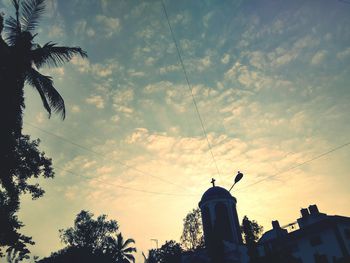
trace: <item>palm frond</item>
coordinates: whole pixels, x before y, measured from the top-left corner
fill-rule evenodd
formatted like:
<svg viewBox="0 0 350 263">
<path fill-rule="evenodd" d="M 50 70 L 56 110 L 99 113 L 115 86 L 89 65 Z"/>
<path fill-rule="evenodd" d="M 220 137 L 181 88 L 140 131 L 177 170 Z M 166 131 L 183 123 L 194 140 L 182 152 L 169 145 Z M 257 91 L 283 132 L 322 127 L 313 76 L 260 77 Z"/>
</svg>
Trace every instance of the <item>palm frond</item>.
<svg viewBox="0 0 350 263">
<path fill-rule="evenodd" d="M 71 60 L 74 55 L 79 55 L 84 58 L 88 57 L 87 56 L 86 52 L 79 47 L 66 47 L 56 46 L 56 43 L 48 42 L 42 47 L 32 50 L 31 54 L 31 58 L 36 67 L 39 68 L 46 64 L 50 66 L 58 66 L 67 62 Z"/>
<path fill-rule="evenodd" d="M 135 240 L 133 239 L 128 239 L 124 242 L 126 243 L 123 243 L 122 248 L 126 248 L 129 244 L 135 243 Z"/>
<path fill-rule="evenodd" d="M 45 9 L 45 0 L 26 0 L 21 3 L 22 11 L 21 24 L 22 22 L 22 30 L 25 31 L 33 31 L 38 26 L 39 20 Z"/>
<path fill-rule="evenodd" d="M 12 0 L 12 3 L 15 8 L 17 14 L 19 11 L 19 0 Z"/>
<path fill-rule="evenodd" d="M 41 84 L 37 78 L 35 73 L 32 70 L 28 72 L 26 76 L 26 81 L 27 81 L 29 85 L 36 88 L 40 96 L 43 103 L 44 108 L 48 111 L 49 115 L 50 118 L 51 114 L 51 109 L 49 104 L 47 100 L 44 92 L 41 86 Z"/>
<path fill-rule="evenodd" d="M 37 89 L 40 95 L 43 102 L 45 108 L 50 115 L 52 110 L 57 113 L 60 113 L 63 120 L 65 117 L 65 106 L 63 98 L 61 96 L 53 86 L 53 82 L 51 77 L 42 75 L 39 72 L 32 68 L 27 72 L 26 76 L 26 80 L 29 84 Z"/>
<path fill-rule="evenodd" d="M 21 31 L 20 27 L 19 27 L 16 19 L 11 16 L 10 17 L 6 19 L 5 24 L 5 28 L 4 26 L 5 31 L 5 35 L 6 35 L 5 39 L 7 43 L 11 46 L 15 45 L 20 35 Z"/>
<path fill-rule="evenodd" d="M 125 249 L 124 248 L 123 253 L 128 253 L 137 252 L 137 249 L 133 247 L 130 247 Z"/>
<path fill-rule="evenodd" d="M 123 256 L 129 260 L 129 263 L 130 261 L 135 262 L 135 257 L 131 254 L 126 254 Z"/>
</svg>

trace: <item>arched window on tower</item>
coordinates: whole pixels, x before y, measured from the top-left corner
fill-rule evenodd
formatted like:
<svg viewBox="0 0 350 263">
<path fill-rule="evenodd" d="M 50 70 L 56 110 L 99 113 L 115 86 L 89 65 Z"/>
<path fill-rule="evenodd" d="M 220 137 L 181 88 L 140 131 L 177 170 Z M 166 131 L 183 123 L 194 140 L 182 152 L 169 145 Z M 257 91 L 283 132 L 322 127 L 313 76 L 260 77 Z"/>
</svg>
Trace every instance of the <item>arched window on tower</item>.
<svg viewBox="0 0 350 263">
<path fill-rule="evenodd" d="M 205 236 L 205 238 L 208 238 L 211 234 L 212 230 L 212 226 L 211 221 L 209 209 L 206 205 L 201 211 L 202 213 L 202 218 L 203 228 Z"/>
<path fill-rule="evenodd" d="M 233 242 L 233 238 L 231 226 L 227 208 L 225 204 L 221 202 L 220 202 L 216 204 L 215 209 L 216 218 L 215 223 L 214 230 L 221 240 L 224 240 Z"/>
<path fill-rule="evenodd" d="M 241 244 L 243 244 L 242 236 L 241 232 L 240 225 L 237 212 L 235 203 L 232 207 L 233 218 L 234 222 L 234 226 L 236 233 L 238 241 Z"/>
</svg>

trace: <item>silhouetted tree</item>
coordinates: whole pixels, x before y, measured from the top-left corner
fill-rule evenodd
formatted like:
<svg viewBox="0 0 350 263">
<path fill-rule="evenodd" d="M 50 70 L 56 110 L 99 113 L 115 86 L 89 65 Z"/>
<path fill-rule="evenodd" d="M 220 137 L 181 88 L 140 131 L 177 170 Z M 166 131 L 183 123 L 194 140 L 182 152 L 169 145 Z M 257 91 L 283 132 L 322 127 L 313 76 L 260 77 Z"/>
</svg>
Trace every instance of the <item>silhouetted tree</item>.
<svg viewBox="0 0 350 263">
<path fill-rule="evenodd" d="M 108 245 L 107 254 L 111 255 L 114 260 L 114 262 L 122 262 L 124 263 L 135 262 L 135 257 L 131 254 L 137 251 L 135 247 L 130 247 L 130 245 L 135 243 L 136 242 L 132 239 L 128 239 L 124 241 L 123 237 L 121 233 L 119 233 L 116 239 L 112 238 L 113 239 L 109 240 Z"/>
<path fill-rule="evenodd" d="M 57 66 L 69 61 L 75 55 L 86 57 L 86 52 L 79 47 L 66 47 L 58 46 L 50 41 L 42 46 L 33 42 L 35 36 L 34 32 L 37 28 L 40 19 L 45 10 L 45 0 L 12 0 L 16 13 L 16 18 L 11 16 L 5 20 L 5 29 L 7 50 L 3 51 L 7 55 L 9 59 L 4 66 L 6 74 L 4 78 L 5 82 L 3 88 L 3 97 L 9 117 L 5 127 L 16 134 L 20 134 L 22 122 L 22 113 L 24 106 L 23 90 L 26 83 L 34 87 L 38 92 L 42 100 L 44 107 L 50 115 L 52 110 L 61 114 L 63 119 L 65 116 L 65 109 L 64 100 L 53 86 L 53 82 L 51 77 L 40 74 L 37 70 L 46 65 L 53 66 Z"/>
<path fill-rule="evenodd" d="M 92 252 L 92 250 L 88 248 L 76 247 L 68 247 L 51 254 L 50 256 L 35 262 L 40 263 L 95 263 L 115 263 L 115 262 L 110 255 L 107 255 L 102 253 L 98 251 Z"/>
<path fill-rule="evenodd" d="M 258 224 L 255 220 L 251 220 L 246 216 L 245 215 L 242 221 L 241 230 L 243 234 L 243 238 L 248 250 L 248 254 L 251 262 L 254 262 L 258 256 L 257 251 L 257 242 L 260 236 L 263 231 L 263 227 Z"/>
<path fill-rule="evenodd" d="M 61 241 L 69 247 L 88 248 L 93 252 L 97 251 L 101 251 L 105 252 L 106 250 L 117 237 L 118 226 L 117 221 L 113 220 L 106 220 L 108 216 L 104 215 L 98 216 L 96 220 L 93 217 L 94 215 L 88 211 L 82 210 L 77 216 L 74 222 L 74 226 L 64 230 L 63 229 L 59 230 Z"/>
<path fill-rule="evenodd" d="M 33 175 L 37 177 L 41 172 L 39 163 L 46 159 L 41 157 L 37 158 L 27 155 L 27 159 L 20 159 L 18 149 L 20 148 L 24 151 L 23 144 L 26 140 L 22 138 L 22 115 L 24 107 L 24 85 L 29 84 L 37 90 L 49 115 L 52 111 L 61 113 L 63 119 L 65 115 L 65 108 L 63 99 L 53 86 L 53 82 L 51 77 L 40 74 L 38 70 L 46 65 L 56 66 L 69 61 L 75 54 L 86 57 L 86 53 L 80 47 L 60 47 L 50 42 L 41 46 L 33 42 L 35 36 L 34 32 L 38 25 L 39 20 L 44 11 L 45 5 L 45 0 L 12 0 L 16 13 L 15 18 L 11 16 L 6 19 L 4 28 L 4 18 L 0 16 L 0 81 L 1 85 L 0 110 L 1 127 L 0 132 L 0 181 L 1 191 L 0 196 L 1 208 L 0 219 L 1 223 L 0 234 L 0 247 L 8 246 L 17 248 L 21 256 L 27 248 L 25 245 L 32 242 L 30 238 L 20 234 L 16 231 L 22 226 L 15 215 L 19 208 L 19 194 L 27 192 L 31 193 L 34 199 L 40 196 L 44 193 L 37 185 L 27 185 L 26 180 Z M 51 170 L 46 173 L 48 178 L 53 174 Z M 5 41 L 2 36 L 3 28 L 6 36 Z"/>
<path fill-rule="evenodd" d="M 3 27 L 3 17 L 0 18 L 0 81 L 1 85 L 0 108 L 1 129 L 0 138 L 0 183 L 4 189 L 13 194 L 12 183 L 13 171 L 16 167 L 14 162 L 15 148 L 21 136 L 23 110 L 25 106 L 24 101 L 24 86 L 27 84 L 35 88 L 38 92 L 42 100 L 44 107 L 50 115 L 52 111 L 61 113 L 63 119 L 65 116 L 65 107 L 63 99 L 54 87 L 52 78 L 41 74 L 38 70 L 46 65 L 53 66 L 57 66 L 68 61 L 76 54 L 86 58 L 86 54 L 80 47 L 62 47 L 58 46 L 54 43 L 49 42 L 41 46 L 33 42 L 35 36 L 34 32 L 43 13 L 45 8 L 45 0 L 12 0 L 13 5 L 16 13 L 15 17 L 10 16 L 5 21 L 5 27 Z M 4 28 L 6 38 L 4 41 L 1 34 Z"/>
<path fill-rule="evenodd" d="M 158 249 L 151 249 L 149 252 L 149 256 L 146 262 L 149 263 L 179 263 L 181 262 L 181 258 L 182 250 L 180 244 L 173 240 L 169 240 L 171 241 L 167 241 Z"/>
<path fill-rule="evenodd" d="M 27 247 L 28 244 L 34 244 L 30 237 L 20 234 L 18 231 L 23 225 L 18 219 L 16 214 L 19 209 L 19 196 L 26 193 L 31 195 L 32 199 L 36 199 L 40 197 L 44 194 L 44 190 L 36 183 L 29 183 L 29 179 L 41 177 L 47 178 L 51 178 L 54 176 L 51 159 L 47 158 L 44 152 L 40 152 L 38 148 L 40 141 L 38 140 L 31 141 L 29 136 L 21 136 L 15 146 L 12 159 L 14 164 L 13 168 L 11 172 L 12 176 L 10 179 L 6 188 L 0 185 L 0 256 L 4 256 L 2 252 L 5 247 L 8 251 L 12 250 L 17 252 L 20 259 L 30 252 Z"/>
<path fill-rule="evenodd" d="M 7 263 L 18 263 L 21 259 L 20 255 L 19 257 L 19 252 L 13 249 L 9 249 L 7 252 L 7 254 L 6 259 Z"/>
<path fill-rule="evenodd" d="M 161 254 L 161 258 L 160 262 L 163 263 L 180 263 L 181 261 L 181 256 L 182 250 L 180 244 L 173 240 L 169 240 L 171 241 L 166 241 L 164 245 L 161 246 L 160 250 Z"/>
<path fill-rule="evenodd" d="M 158 249 L 152 249 L 150 250 L 149 251 L 148 256 L 147 258 L 143 252 L 142 253 L 142 254 L 144 258 L 144 263 L 159 263 L 160 253 L 159 254 Z"/>
<path fill-rule="evenodd" d="M 63 229 L 59 230 L 61 241 L 68 246 L 63 250 L 55 253 L 49 258 L 53 258 L 57 255 L 67 260 L 73 258 L 82 257 L 80 254 L 85 251 L 91 254 L 95 258 L 100 257 L 107 262 L 122 263 L 134 262 L 135 260 L 133 253 L 136 252 L 136 248 L 129 245 L 136 243 L 133 239 L 124 240 L 122 234 L 118 232 L 118 225 L 116 220 L 108 220 L 106 215 L 97 216 L 97 220 L 93 218 L 93 214 L 87 211 L 82 210 L 77 216 L 74 222 L 74 226 L 64 230 Z M 70 254 L 73 250 L 74 254 Z"/>
<path fill-rule="evenodd" d="M 204 240 L 202 222 L 200 209 L 198 208 L 193 210 L 187 214 L 183 221 L 183 231 L 180 241 L 181 239 L 181 244 L 183 248 L 187 251 L 193 251 L 197 249 L 198 248 L 203 248 L 204 246 Z"/>
</svg>

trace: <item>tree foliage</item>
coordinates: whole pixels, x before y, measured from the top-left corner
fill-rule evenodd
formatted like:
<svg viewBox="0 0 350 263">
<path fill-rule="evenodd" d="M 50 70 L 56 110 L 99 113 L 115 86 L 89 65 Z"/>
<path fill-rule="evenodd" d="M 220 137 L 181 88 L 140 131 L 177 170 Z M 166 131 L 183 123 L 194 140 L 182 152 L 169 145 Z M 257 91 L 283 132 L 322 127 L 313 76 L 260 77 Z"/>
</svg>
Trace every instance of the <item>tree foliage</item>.
<svg viewBox="0 0 350 263">
<path fill-rule="evenodd" d="M 124 241 L 124 239 L 121 233 L 119 233 L 116 239 L 110 239 L 108 245 L 107 254 L 111 255 L 114 260 L 114 262 L 122 262 L 124 263 L 135 262 L 135 258 L 133 254 L 131 254 L 137 251 L 135 247 L 129 246 L 135 243 L 134 239 L 128 239 Z"/>
<path fill-rule="evenodd" d="M 253 261 L 258 257 L 257 248 L 257 242 L 260 237 L 260 236 L 263 231 L 263 227 L 256 222 L 255 220 L 251 220 L 246 216 L 245 215 L 242 221 L 241 230 L 243 234 L 243 238 L 248 250 L 248 254 L 251 260 L 252 261 Z"/>
<path fill-rule="evenodd" d="M 92 217 L 95 215 L 87 211 L 83 210 L 75 217 L 74 226 L 69 228 L 65 230 L 63 229 L 59 230 L 61 241 L 69 247 L 88 248 L 94 252 L 99 251 L 105 252 L 108 248 L 110 244 L 110 241 L 115 239 L 117 235 L 118 227 L 117 221 L 113 220 L 107 220 L 107 216 L 105 215 L 98 216 L 96 220 Z"/>
<path fill-rule="evenodd" d="M 203 226 L 202 225 L 201 212 L 199 208 L 197 208 L 189 212 L 183 220 L 183 230 L 182 235 L 180 240 L 181 242 L 182 247 L 187 251 L 193 251 L 199 248 L 203 248 L 204 246 Z"/>
<path fill-rule="evenodd" d="M 0 233 L 0 256 L 4 256 L 1 249 L 5 247 L 19 251 L 19 257 L 23 257 L 29 252 L 26 245 L 34 243 L 31 238 L 17 232 L 23 225 L 18 219 L 16 214 L 19 210 L 21 194 L 29 193 L 35 199 L 43 195 L 44 191 L 36 184 L 29 184 L 28 179 L 39 176 L 52 177 L 53 173 L 51 166 L 51 160 L 47 158 L 36 149 L 40 141 L 29 141 L 29 137 L 22 136 L 22 125 L 23 111 L 25 107 L 24 98 L 25 83 L 37 90 L 45 108 L 49 114 L 56 112 L 60 113 L 63 118 L 65 117 L 65 107 L 63 99 L 54 87 L 52 78 L 41 74 L 38 70 L 44 65 L 56 66 L 69 61 L 75 54 L 86 58 L 86 54 L 80 47 L 60 47 L 50 42 L 42 46 L 34 42 L 35 34 L 40 19 L 45 10 L 45 0 L 11 0 L 16 16 L 9 16 L 5 19 L 0 14 L 0 81 L 1 85 L 0 108 L 0 118 L 2 122 L 0 130 Z"/>
<path fill-rule="evenodd" d="M 132 246 L 135 242 L 133 239 L 128 239 L 124 240 L 122 234 L 118 232 L 118 224 L 116 220 L 107 220 L 107 215 L 101 215 L 94 219 L 94 215 L 88 211 L 82 210 L 76 217 L 73 227 L 59 230 L 61 241 L 67 246 L 63 249 L 54 253 L 49 257 L 38 261 L 41 263 L 53 263 L 88 262 L 115 263 L 123 263 L 136 262 L 133 253 L 136 252 L 136 248 Z"/>
<path fill-rule="evenodd" d="M 30 179 L 41 177 L 46 178 L 52 178 L 54 175 L 51 159 L 47 158 L 44 152 L 39 152 L 38 147 L 41 140 L 30 140 L 30 136 L 21 136 L 17 141 L 13 154 L 12 160 L 14 165 L 11 171 L 12 177 L 1 183 L 0 190 L 0 255 L 4 256 L 2 249 L 7 248 L 8 251 L 18 252 L 18 256 L 22 258 L 29 253 L 27 246 L 29 244 L 34 244 L 30 237 L 21 234 L 17 231 L 24 225 L 19 220 L 16 214 L 20 208 L 19 196 L 23 194 L 27 194 L 31 195 L 32 199 L 36 199 L 40 197 L 44 194 L 44 190 L 40 187 L 38 183 L 29 183 Z"/>
<path fill-rule="evenodd" d="M 257 242 L 260 237 L 262 232 L 263 232 L 263 227 L 256 222 L 258 221 L 252 220 L 248 220 L 250 219 L 246 216 L 245 215 L 242 221 L 241 230 L 241 231 L 243 234 L 244 243 L 249 244 Z"/>
<path fill-rule="evenodd" d="M 37 261 L 37 263 L 76 263 L 80 262 L 87 263 L 114 263 L 113 259 L 110 256 L 97 251 L 96 252 L 92 252 L 92 250 L 88 248 L 68 247 L 51 254 L 50 256 Z"/>
<path fill-rule="evenodd" d="M 149 251 L 149 255 L 147 259 L 144 255 L 144 257 L 146 262 L 149 263 L 180 263 L 181 259 L 182 249 L 180 244 L 173 240 L 169 240 L 171 241 L 167 241 L 158 249 L 152 249 Z"/>
<path fill-rule="evenodd" d="M 45 10 L 45 0 L 12 0 L 16 13 L 15 17 L 9 16 L 5 21 L 5 27 L 1 26 L 1 34 L 3 27 L 5 32 L 5 42 L 1 37 L 0 50 L 0 54 L 1 58 L 5 59 L 1 64 L 1 79 L 4 85 L 3 91 L 5 96 L 10 102 L 3 101 L 3 106 L 6 106 L 10 112 L 9 117 L 6 124 L 7 128 L 19 135 L 21 130 L 22 120 L 22 114 L 24 106 L 23 94 L 23 90 L 25 83 L 36 89 L 40 96 L 44 107 L 50 116 L 52 111 L 60 113 L 63 119 L 65 116 L 65 107 L 64 100 L 53 86 L 52 78 L 41 74 L 38 70 L 46 65 L 51 66 L 58 66 L 71 60 L 74 55 L 79 55 L 86 58 L 86 52 L 79 47 L 72 47 L 58 46 L 50 41 L 42 46 L 33 42 L 36 35 L 34 33 Z"/>
</svg>

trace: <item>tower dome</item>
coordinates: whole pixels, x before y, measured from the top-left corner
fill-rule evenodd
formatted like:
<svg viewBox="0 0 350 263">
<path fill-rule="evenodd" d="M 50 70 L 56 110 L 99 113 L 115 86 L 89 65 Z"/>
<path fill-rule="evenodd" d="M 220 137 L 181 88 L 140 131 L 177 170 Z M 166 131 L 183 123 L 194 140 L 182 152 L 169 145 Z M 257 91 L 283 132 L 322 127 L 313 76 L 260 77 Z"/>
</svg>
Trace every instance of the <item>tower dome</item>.
<svg viewBox="0 0 350 263">
<path fill-rule="evenodd" d="M 203 226 L 203 229 L 206 246 L 210 246 L 211 240 L 214 235 L 221 240 L 229 242 L 237 245 L 242 244 L 242 240 L 236 207 L 237 200 L 230 193 L 230 192 L 223 188 L 215 185 L 215 180 L 212 181 L 213 186 L 206 191 L 203 195 L 199 203 L 199 206 L 201 210 Z"/>
<path fill-rule="evenodd" d="M 211 200 L 220 199 L 234 199 L 236 202 L 236 199 L 225 189 L 221 187 L 217 186 L 212 186 L 214 187 L 209 188 L 203 195 L 199 204 L 199 206 L 204 203 Z"/>
</svg>

